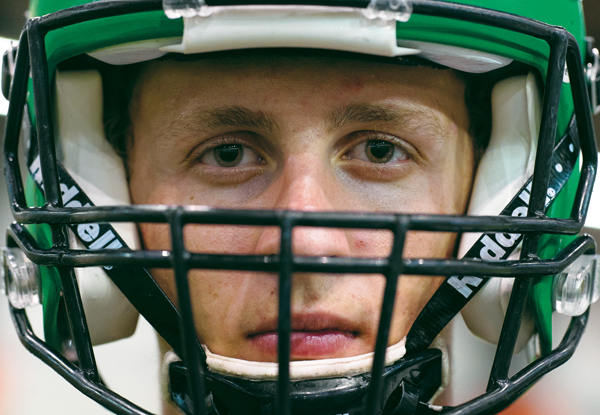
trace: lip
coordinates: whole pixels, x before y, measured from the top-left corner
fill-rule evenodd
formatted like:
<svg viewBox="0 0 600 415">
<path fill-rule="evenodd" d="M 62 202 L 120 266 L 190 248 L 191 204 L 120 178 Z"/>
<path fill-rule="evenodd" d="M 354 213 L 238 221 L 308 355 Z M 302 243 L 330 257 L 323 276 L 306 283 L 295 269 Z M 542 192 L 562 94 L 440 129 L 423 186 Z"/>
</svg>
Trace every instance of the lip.
<svg viewBox="0 0 600 415">
<path fill-rule="evenodd" d="M 343 317 L 327 313 L 317 313 L 305 314 L 292 314 L 291 321 L 291 336 L 290 351 L 292 360 L 322 359 L 326 358 L 341 357 L 355 348 L 360 332 L 356 324 Z M 277 319 L 270 319 L 263 322 L 245 336 L 249 345 L 262 360 L 275 360 L 278 353 L 278 342 Z"/>
</svg>

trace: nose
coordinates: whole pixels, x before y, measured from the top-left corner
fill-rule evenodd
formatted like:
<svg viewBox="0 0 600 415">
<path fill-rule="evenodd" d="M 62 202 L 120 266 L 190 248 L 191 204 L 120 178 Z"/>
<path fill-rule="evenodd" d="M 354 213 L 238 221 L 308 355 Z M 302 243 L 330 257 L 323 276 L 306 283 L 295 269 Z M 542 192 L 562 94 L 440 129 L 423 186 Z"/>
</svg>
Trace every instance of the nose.
<svg viewBox="0 0 600 415">
<path fill-rule="evenodd" d="M 321 165 L 320 161 L 307 157 L 290 157 L 286 162 L 283 172 L 273 187 L 274 191 L 270 196 L 274 202 L 271 208 L 279 210 L 312 211 L 336 211 L 336 205 L 332 201 L 339 201 L 336 192 L 335 180 L 328 172 L 327 168 Z M 292 247 L 294 255 L 313 256 L 350 256 L 350 251 L 349 235 L 343 229 L 307 227 L 295 227 L 292 234 Z M 280 229 L 271 227 L 264 229 L 257 244 L 256 253 L 260 255 L 269 255 L 279 253 L 280 243 Z"/>
<path fill-rule="evenodd" d="M 319 160 L 295 159 L 291 158 L 286 161 L 283 173 L 274 187 L 275 191 L 271 196 L 273 201 L 272 209 L 303 211 L 336 211 L 336 206 L 332 201 L 338 201 L 340 195 L 336 193 L 335 179 L 329 174 L 327 168 L 319 164 Z M 349 233 L 343 229 L 334 228 L 298 227 L 292 230 L 292 250 L 295 255 L 306 256 L 350 256 L 350 250 Z M 309 308 L 323 301 L 334 293 L 334 286 L 340 283 L 339 279 L 317 274 L 300 273 L 294 275 L 292 287 L 292 304 L 299 309 Z M 264 229 L 257 244 L 257 254 L 262 255 L 278 254 L 280 250 L 280 228 L 269 227 Z"/>
</svg>

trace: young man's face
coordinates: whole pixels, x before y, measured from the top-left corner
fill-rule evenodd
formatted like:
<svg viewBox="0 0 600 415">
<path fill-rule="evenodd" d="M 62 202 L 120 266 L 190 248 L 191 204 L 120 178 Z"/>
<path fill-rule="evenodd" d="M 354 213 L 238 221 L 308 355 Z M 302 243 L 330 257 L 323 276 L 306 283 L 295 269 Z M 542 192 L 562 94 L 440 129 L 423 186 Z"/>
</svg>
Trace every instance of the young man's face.
<svg viewBox="0 0 600 415">
<path fill-rule="evenodd" d="M 222 208 L 461 214 L 465 211 L 471 187 L 474 163 L 463 84 L 452 71 L 333 58 L 257 56 L 200 60 L 192 62 L 161 61 L 147 64 L 139 80 L 131 104 L 133 140 L 129 156 L 131 197 L 135 204 L 205 205 Z M 331 275 L 305 273 L 294 275 L 292 293 L 292 360 L 300 360 L 355 356 L 374 350 L 384 284 L 382 275 Z M 278 275 L 265 273 L 196 270 L 190 273 L 190 286 L 198 337 L 213 353 L 253 361 L 277 361 Z M 383 231 L 345 229 L 297 228 L 293 235 L 293 250 L 296 255 L 325 256 L 383 257 L 390 253 L 391 235 Z M 185 234 L 186 247 L 193 252 L 266 255 L 279 253 L 279 229 L 265 227 L 187 226 Z M 399 342 L 407 333 L 416 316 L 442 281 L 441 277 L 402 276 L 399 281 L 389 343 Z M 456 236 L 438 233 L 409 233 L 404 250 L 405 257 L 448 257 L 453 251 Z M 140 225 L 144 244 L 149 249 L 170 249 L 169 233 L 164 225 Z M 152 274 L 170 297 L 176 299 L 174 278 L 171 270 L 152 270 Z"/>
</svg>

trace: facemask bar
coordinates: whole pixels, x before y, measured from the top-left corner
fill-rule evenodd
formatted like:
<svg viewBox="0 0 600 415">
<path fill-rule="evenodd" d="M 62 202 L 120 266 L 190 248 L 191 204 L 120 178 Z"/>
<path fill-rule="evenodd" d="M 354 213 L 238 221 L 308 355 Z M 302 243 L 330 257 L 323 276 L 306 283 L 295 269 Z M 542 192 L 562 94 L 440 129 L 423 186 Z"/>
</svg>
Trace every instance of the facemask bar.
<svg viewBox="0 0 600 415">
<path fill-rule="evenodd" d="M 579 238 L 553 260 L 541 261 L 535 256 L 539 233 L 574 234 L 581 229 L 586 213 L 596 169 L 596 150 L 585 83 L 577 42 L 566 31 L 524 18 L 467 6 L 429 1 L 413 2 L 414 13 L 456 18 L 512 30 L 545 40 L 551 49 L 537 156 L 528 218 L 403 215 L 379 215 L 310 213 L 306 212 L 229 212 L 183 208 L 174 209 L 154 206 L 74 208 L 63 209 L 56 162 L 50 102 L 50 92 L 44 37 L 51 30 L 92 19 L 160 9 L 161 1 L 109 1 L 78 7 L 31 20 L 21 38 L 14 81 L 12 87 L 5 143 L 8 187 L 15 219 L 21 223 L 50 223 L 54 245 L 50 250 L 39 250 L 20 225 L 12 225 L 10 232 L 16 243 L 37 263 L 52 266 L 133 265 L 151 267 L 175 267 L 179 288 L 190 308 L 182 311 L 182 323 L 189 328 L 188 337 L 194 333 L 186 272 L 191 268 L 280 271 L 280 319 L 279 323 L 280 347 L 279 413 L 289 414 L 289 298 L 292 272 L 381 273 L 388 277 L 373 367 L 373 381 L 381 373 L 395 291 L 395 276 L 401 274 L 438 275 L 465 274 L 480 276 L 533 276 L 557 273 L 595 245 L 590 237 Z M 291 253 L 291 233 L 294 226 L 389 229 L 394 232 L 394 252 L 401 255 L 404 235 L 407 230 L 449 232 L 517 232 L 525 234 L 522 261 L 508 261 L 500 263 L 435 259 L 394 261 L 392 256 L 387 259 L 323 258 L 294 257 Z M 583 156 L 580 182 L 570 219 L 545 218 L 544 210 L 550 158 L 554 142 L 559 95 L 565 58 L 570 75 Z M 79 360 L 78 375 L 52 352 L 46 349 L 29 334 L 25 312 L 12 309 L 15 322 L 32 351 L 60 372 L 80 378 L 70 380 L 73 384 L 84 382 L 78 388 L 118 413 L 146 413 L 126 405 L 100 383 L 73 271 L 59 267 L 65 295 L 75 299 L 68 312 Z M 184 250 L 181 233 L 184 223 L 240 224 L 280 226 L 282 232 L 280 258 L 243 256 L 231 264 L 231 256 L 191 254 Z M 172 252 L 93 252 L 69 250 L 65 223 L 88 223 L 99 222 L 153 222 L 170 224 L 174 244 Z M 587 320 L 586 314 L 572 320 L 572 326 L 556 353 L 527 367 L 508 380 L 508 364 L 498 363 L 514 346 L 514 342 L 498 350 L 491 378 L 495 380 L 491 392 L 447 413 L 500 408 L 500 400 L 510 403 L 536 379 L 567 359 L 573 351 Z M 39 147 L 47 204 L 41 208 L 26 208 L 16 149 L 26 96 L 29 67 L 29 54 L 40 64 L 32 66 Z M 506 317 L 520 317 L 530 278 L 517 278 Z M 200 370 L 197 379 L 192 379 L 192 393 L 196 392 L 195 413 L 203 413 Z M 372 382 L 369 394 L 369 409 L 378 409 L 379 386 Z M 202 368 L 197 354 L 184 352 L 188 368 Z M 511 343 L 510 325 L 505 324 L 500 342 Z M 184 340 L 186 350 L 198 341 L 194 338 Z M 97 398 L 99 389 L 108 396 L 102 399 Z M 90 384 L 96 387 L 95 392 L 86 389 Z"/>
<path fill-rule="evenodd" d="M 365 260 L 360 269 L 353 265 L 351 258 L 339 258 L 339 263 L 323 264 L 324 258 L 293 257 L 291 253 L 291 231 L 294 226 L 322 226 L 327 219 L 322 217 L 314 217 L 298 212 L 281 212 L 267 223 L 278 222 L 282 230 L 282 250 L 279 258 L 275 258 L 272 263 L 262 267 L 258 266 L 258 258 L 249 258 L 257 261 L 249 261 L 235 268 L 240 269 L 262 270 L 267 269 L 272 270 L 274 265 L 280 264 L 282 285 L 281 291 L 285 290 L 281 296 L 283 298 L 290 293 L 291 270 L 295 269 L 307 271 L 324 272 L 377 272 L 386 273 L 387 281 L 384 299 L 382 319 L 379 328 L 372 382 L 376 382 L 377 367 L 382 370 L 387 339 L 378 340 L 388 335 L 390 310 L 394 302 L 396 278 L 390 277 L 408 271 L 410 260 L 398 261 L 394 264 L 391 259 Z M 190 212 L 180 208 L 173 208 L 163 213 L 168 217 L 174 242 L 173 249 L 170 257 L 165 258 L 162 252 L 157 253 L 154 261 L 139 258 L 139 262 L 159 264 L 166 266 L 165 261 L 175 268 L 178 285 L 183 327 L 194 327 L 191 312 L 191 304 L 187 282 L 187 271 L 192 268 L 228 269 L 227 262 L 231 262 L 232 256 L 215 256 L 209 259 L 207 255 L 189 253 L 183 248 L 182 226 L 185 222 L 224 223 L 250 224 L 253 220 L 252 212 L 224 212 L 214 212 L 214 215 L 206 215 L 203 221 L 198 221 L 198 212 Z M 28 240 L 26 232 L 15 223 L 10 231 L 12 237 L 27 254 L 32 256 L 37 263 L 52 265 L 60 262 L 70 264 L 85 262 L 87 264 L 101 265 L 118 262 L 97 254 L 85 261 L 79 261 L 77 257 L 88 251 L 70 251 L 61 261 L 61 251 L 54 249 L 50 251 L 38 249 L 32 240 Z M 569 253 L 530 270 L 534 274 L 545 274 L 565 267 L 583 253 L 594 247 L 594 242 L 588 237 L 584 237 L 565 249 Z M 559 366 L 574 350 L 573 339 L 577 339 L 583 332 L 588 314 L 573 320 L 574 329 L 569 332 L 568 339 L 561 347 L 566 347 L 559 353 L 548 357 L 553 363 L 552 367 Z M 190 368 L 201 368 L 203 363 L 199 360 L 195 331 L 184 328 L 184 346 L 188 348 L 184 352 L 184 360 Z M 56 356 L 47 357 L 45 351 L 44 360 L 57 371 L 68 369 L 70 376 L 77 373 L 68 362 L 57 362 Z M 395 241 L 401 240 L 409 225 L 409 220 L 406 216 L 396 215 Z M 197 380 L 191 379 L 191 386 L 197 381 L 196 387 L 190 386 L 190 393 L 197 393 L 196 399 L 202 396 L 202 377 L 199 370 L 191 370 L 187 373 L 197 373 Z M 24 310 L 12 309 L 16 319 L 20 319 L 18 324 L 22 327 L 28 326 Z M 289 368 L 289 359 L 282 358 L 279 362 L 280 366 L 280 385 L 285 381 L 282 374 L 287 364 Z M 289 340 L 289 317 L 279 325 L 281 339 L 287 330 Z M 38 353 L 41 349 L 41 341 L 35 339 L 29 328 L 27 335 L 36 347 Z M 536 362 L 539 366 L 538 370 L 523 375 L 539 377 L 544 366 Z M 530 383 L 523 381 L 514 385 L 512 389 L 519 389 Z M 280 393 L 289 399 L 289 393 L 280 386 Z M 401 250 L 401 243 L 396 242 L 394 248 L 395 253 Z M 376 383 L 371 383 L 370 395 L 375 394 Z M 498 389 L 491 395 L 505 400 L 506 396 L 498 395 Z M 282 300 L 283 307 L 289 307 L 289 298 Z M 78 380 L 90 383 L 80 372 Z M 226 220 L 225 216 L 233 214 L 237 217 L 233 220 Z M 476 274 L 485 275 L 488 271 L 485 268 Z M 507 272 L 506 266 L 494 270 Z M 158 261 L 158 255 L 163 256 L 164 260 Z M 435 274 L 435 267 L 428 273 Z M 95 390 L 99 386 L 92 381 Z M 289 356 L 289 343 L 287 343 L 288 354 L 283 356 Z M 360 221 L 356 221 L 355 225 L 361 225 Z M 327 258 L 328 262 L 336 258 Z M 375 395 L 370 402 L 377 399 Z M 203 402 L 202 398 L 195 402 Z M 394 228 L 386 226 L 380 228 Z M 378 406 L 376 402 L 371 405 Z M 350 219 L 343 218 L 346 222 Z M 515 266 L 515 261 L 510 262 Z M 199 413 L 197 408 L 194 413 Z M 385 221 L 389 225 L 391 221 Z"/>
<path fill-rule="evenodd" d="M 106 256 L 79 250 L 66 251 L 57 249 L 45 250 L 39 249 L 20 225 L 13 224 L 9 230 L 12 240 L 37 263 L 47 265 L 99 265 L 132 263 L 163 267 L 171 265 L 175 269 L 180 306 L 184 350 L 183 357 L 188 368 L 199 368 L 190 371 L 190 396 L 194 397 L 193 402 L 203 403 L 202 369 L 204 364 L 199 357 L 199 350 L 195 335 L 187 277 L 188 270 L 192 268 L 262 270 L 280 270 L 280 321 L 278 327 L 280 338 L 285 339 L 286 333 L 288 342 L 280 342 L 280 354 L 287 350 L 279 361 L 279 400 L 284 396 L 289 403 L 289 343 L 290 323 L 289 314 L 292 271 L 372 273 L 383 273 L 386 277 L 386 286 L 369 393 L 369 403 L 377 409 L 380 391 L 376 375 L 382 372 L 391 313 L 395 297 L 396 275 L 426 271 L 430 275 L 439 274 L 443 265 L 430 263 L 423 270 L 411 265 L 410 260 L 393 261 L 394 255 L 401 251 L 403 236 L 411 224 L 410 217 L 402 215 L 388 215 L 377 222 L 347 217 L 333 221 L 333 215 L 298 212 L 276 212 L 269 217 L 268 212 L 252 211 L 241 212 L 213 211 L 201 212 L 177 208 L 163 208 L 162 215 L 170 223 L 174 249 L 167 255 L 163 252 L 113 252 Z M 259 261 L 265 257 L 235 257 L 235 261 L 245 259 L 244 263 L 230 265 L 235 256 L 194 254 L 186 251 L 183 245 L 183 225 L 187 223 L 234 224 L 241 225 L 254 223 L 257 217 L 260 224 L 272 226 L 276 224 L 282 229 L 281 254 L 269 263 L 260 265 Z M 374 229 L 391 229 L 395 235 L 392 255 L 386 259 L 330 258 L 306 257 L 294 257 L 291 252 L 291 234 L 294 226 L 338 227 L 342 221 L 348 226 Z M 506 401 L 508 396 L 500 392 L 513 392 L 515 398 L 534 380 L 542 376 L 547 369 L 556 367 L 570 357 L 584 328 L 588 313 L 573 319 L 572 326 L 556 353 L 544 358 L 550 365 L 536 360 L 534 368 L 528 367 L 514 377 L 519 382 L 509 382 L 501 389 L 495 389 L 485 398 Z M 530 276 L 552 273 L 567 266 L 584 253 L 595 248 L 593 239 L 584 236 L 567 247 L 558 258 L 529 266 L 523 273 Z M 489 275 L 493 273 L 507 276 L 512 275 L 509 267 L 519 266 L 517 260 L 504 263 L 489 264 L 483 263 L 481 268 L 472 270 L 474 275 Z M 15 321 L 35 347 L 32 351 L 40 357 L 42 343 L 33 336 L 27 322 L 24 310 L 13 309 Z M 47 356 L 47 351 L 43 351 L 43 360 L 60 373 L 61 369 L 73 375 L 77 372 L 67 361 L 59 362 L 56 355 Z M 78 381 L 92 384 L 96 390 L 99 386 L 79 372 Z M 193 413 L 203 413 L 201 404 Z M 134 261 L 126 261 L 129 255 L 135 256 Z M 137 254 L 150 254 L 147 258 Z"/>
</svg>

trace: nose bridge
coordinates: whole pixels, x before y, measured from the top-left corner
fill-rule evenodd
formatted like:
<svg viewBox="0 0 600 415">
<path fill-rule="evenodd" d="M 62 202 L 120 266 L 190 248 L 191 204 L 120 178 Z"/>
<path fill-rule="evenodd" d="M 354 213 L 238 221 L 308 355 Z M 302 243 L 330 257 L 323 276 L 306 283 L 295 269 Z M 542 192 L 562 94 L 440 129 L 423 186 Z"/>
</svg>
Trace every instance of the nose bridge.
<svg viewBox="0 0 600 415">
<path fill-rule="evenodd" d="M 330 179 L 327 169 L 323 166 L 323 162 L 317 156 L 311 155 L 299 155 L 297 156 L 290 156 L 286 161 L 282 178 L 282 186 L 276 202 L 276 208 L 281 209 L 305 211 L 327 211 L 334 210 L 334 206 L 331 199 L 333 189 L 328 186 Z"/>
<path fill-rule="evenodd" d="M 334 211 L 335 207 L 332 198 L 335 189 L 327 168 L 319 157 L 308 155 L 301 155 L 289 158 L 284 175 L 284 186 L 280 201 L 280 208 L 301 211 Z M 349 255 L 349 243 L 346 233 L 341 229 L 306 227 L 296 227 L 292 234 L 293 251 L 295 255 L 320 256 L 336 256 Z"/>
<path fill-rule="evenodd" d="M 336 209 L 332 199 L 335 185 L 322 161 L 311 155 L 288 156 L 280 179 L 280 185 L 271 208 L 279 210 L 312 211 L 332 211 Z M 314 256 L 348 256 L 350 252 L 349 234 L 342 229 L 308 227 L 295 227 L 292 234 L 293 253 L 297 255 Z M 272 228 L 267 228 L 263 231 L 257 247 L 257 254 L 273 254 L 279 252 L 279 230 Z"/>
</svg>

